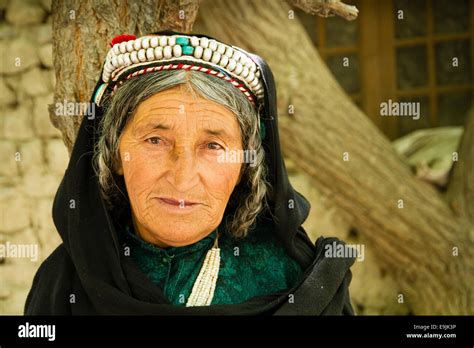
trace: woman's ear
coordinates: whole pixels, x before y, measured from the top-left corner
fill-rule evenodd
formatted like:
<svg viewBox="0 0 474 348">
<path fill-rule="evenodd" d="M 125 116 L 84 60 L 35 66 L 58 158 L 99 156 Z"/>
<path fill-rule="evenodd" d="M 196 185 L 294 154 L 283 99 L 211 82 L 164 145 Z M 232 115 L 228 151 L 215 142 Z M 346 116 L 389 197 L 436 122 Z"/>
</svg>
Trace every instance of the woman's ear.
<svg viewBox="0 0 474 348">
<path fill-rule="evenodd" d="M 123 169 L 121 165 L 120 165 L 118 169 L 116 170 L 116 174 L 119 175 L 123 176 Z"/>
</svg>

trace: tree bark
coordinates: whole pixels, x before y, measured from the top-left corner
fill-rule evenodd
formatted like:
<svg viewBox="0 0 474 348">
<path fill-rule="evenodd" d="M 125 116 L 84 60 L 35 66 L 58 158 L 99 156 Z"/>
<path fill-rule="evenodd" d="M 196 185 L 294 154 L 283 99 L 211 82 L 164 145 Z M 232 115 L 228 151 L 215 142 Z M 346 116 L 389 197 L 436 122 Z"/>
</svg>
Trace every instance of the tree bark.
<svg viewBox="0 0 474 348">
<path fill-rule="evenodd" d="M 465 218 L 472 224 L 474 224 L 474 139 L 474 107 L 469 111 L 468 119 L 461 141 L 461 143 L 458 154 L 459 158 L 455 163 L 450 180 L 450 184 L 446 196 L 449 203 L 452 208 L 457 215 Z"/>
<path fill-rule="evenodd" d="M 136 1 L 116 0 L 112 1 L 92 0 L 54 0 L 52 4 L 53 36 L 53 56 L 56 78 L 54 103 L 73 102 L 88 102 L 99 77 L 100 71 L 112 38 L 121 34 L 133 34 L 139 36 L 163 29 L 169 29 L 184 32 L 190 32 L 198 10 L 200 0 L 160 0 Z M 55 115 L 54 107 L 50 106 L 50 118 L 54 126 L 62 132 L 64 141 L 70 152 L 74 142 L 77 130 L 82 120 L 82 116 L 70 117 Z"/>
<path fill-rule="evenodd" d="M 203 2 L 198 16 L 204 25 L 203 29 L 216 38 L 259 54 L 269 62 L 277 81 L 279 104 L 281 140 L 285 155 L 301 170 L 309 174 L 313 185 L 329 197 L 330 201 L 351 218 L 353 226 L 376 255 L 381 265 L 398 281 L 400 291 L 414 314 L 474 314 L 473 281 L 474 267 L 473 240 L 469 236 L 474 227 L 464 218 L 455 216 L 441 196 L 434 188 L 416 178 L 402 162 L 392 148 L 390 142 L 350 100 L 332 76 L 297 19 L 292 19 L 290 6 L 280 1 L 261 1 L 255 2 L 227 0 L 216 3 Z M 459 156 L 467 162 L 471 157 L 465 157 L 473 149 L 472 140 Z M 288 115 L 289 106 L 294 107 L 294 115 Z M 459 255 L 454 257 L 455 251 L 458 247 Z"/>
<path fill-rule="evenodd" d="M 392 149 L 389 141 L 349 99 L 334 79 L 297 19 L 290 19 L 290 6 L 282 1 L 226 1 L 204 1 L 199 13 L 208 33 L 217 38 L 261 55 L 268 61 L 276 77 L 279 100 L 281 140 L 285 155 L 311 177 L 312 184 L 327 196 L 334 205 L 351 218 L 354 227 L 377 256 L 380 263 L 398 280 L 400 291 L 414 314 L 473 314 L 474 303 L 472 277 L 474 273 L 473 240 L 470 236 L 474 226 L 465 217 L 455 215 L 440 195 L 429 185 L 415 178 Z M 55 101 L 87 101 L 97 80 L 101 64 L 111 38 L 119 34 L 127 33 L 139 35 L 160 29 L 167 28 L 190 31 L 199 2 L 193 0 L 176 2 L 169 0 L 108 4 L 98 0 L 75 1 L 53 2 L 54 57 L 57 83 Z M 52 121 L 63 133 L 66 145 L 71 149 L 80 119 L 52 117 Z M 472 143 L 461 146 L 460 159 L 472 152 Z M 185 21 L 177 21 L 177 12 L 184 8 L 187 14 Z M 71 10 L 76 11 L 75 21 L 68 18 Z M 287 112 L 291 104 L 295 111 L 290 117 Z M 453 248 L 459 248 L 459 256 L 453 256 Z"/>
</svg>

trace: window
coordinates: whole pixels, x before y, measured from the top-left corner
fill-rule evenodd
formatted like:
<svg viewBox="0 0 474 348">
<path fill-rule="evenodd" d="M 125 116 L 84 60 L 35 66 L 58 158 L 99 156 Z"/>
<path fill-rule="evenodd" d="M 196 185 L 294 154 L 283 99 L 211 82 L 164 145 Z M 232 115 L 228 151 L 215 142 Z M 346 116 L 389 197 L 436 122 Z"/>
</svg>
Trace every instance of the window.
<svg viewBox="0 0 474 348">
<path fill-rule="evenodd" d="M 357 20 L 349 22 L 338 17 L 322 18 L 298 12 L 299 17 L 320 54 L 341 85 L 353 100 L 389 138 L 394 139 L 419 128 L 455 125 L 463 125 L 469 108 L 473 106 L 473 76 L 474 0 L 385 0 L 356 0 L 344 2 L 358 6 L 360 12 Z M 420 119 L 416 120 L 407 117 L 385 118 L 380 116 L 380 104 L 389 100 L 402 102 L 407 101 L 420 103 Z"/>
</svg>

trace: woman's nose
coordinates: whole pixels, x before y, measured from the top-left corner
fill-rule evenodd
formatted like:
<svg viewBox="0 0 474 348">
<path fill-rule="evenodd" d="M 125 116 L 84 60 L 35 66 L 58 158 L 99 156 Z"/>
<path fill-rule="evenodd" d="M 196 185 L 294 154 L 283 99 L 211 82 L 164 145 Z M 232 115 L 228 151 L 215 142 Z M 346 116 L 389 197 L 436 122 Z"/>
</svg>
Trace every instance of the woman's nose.
<svg viewBox="0 0 474 348">
<path fill-rule="evenodd" d="M 183 193 L 188 191 L 196 185 L 199 179 L 198 174 L 196 168 L 196 159 L 194 154 L 192 150 L 186 148 L 181 146 L 174 149 L 171 154 L 171 159 L 170 163 L 171 167 L 168 172 L 167 179 L 174 187 L 178 191 Z"/>
</svg>

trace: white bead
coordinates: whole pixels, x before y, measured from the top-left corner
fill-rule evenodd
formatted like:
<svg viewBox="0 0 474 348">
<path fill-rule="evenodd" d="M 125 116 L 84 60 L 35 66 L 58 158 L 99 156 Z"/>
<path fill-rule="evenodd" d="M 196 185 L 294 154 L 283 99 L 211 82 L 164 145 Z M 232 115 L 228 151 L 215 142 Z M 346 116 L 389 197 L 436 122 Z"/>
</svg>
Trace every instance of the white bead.
<svg viewBox="0 0 474 348">
<path fill-rule="evenodd" d="M 256 65 L 252 60 L 252 62 L 249 67 L 251 71 L 255 73 L 257 69 L 256 66 Z"/>
<path fill-rule="evenodd" d="M 106 59 L 107 60 L 111 60 L 114 55 L 113 51 L 114 50 L 110 49 L 107 54 Z"/>
<path fill-rule="evenodd" d="M 155 59 L 162 59 L 163 57 L 163 47 L 159 46 L 157 46 L 154 50 Z"/>
<path fill-rule="evenodd" d="M 127 48 L 126 46 L 128 52 L 130 52 L 134 50 L 134 42 L 136 41 L 132 40 L 129 40 L 131 41 L 127 41 L 126 44 Z"/>
<path fill-rule="evenodd" d="M 114 56 L 111 61 L 112 65 L 115 67 L 119 66 L 118 65 L 118 63 L 117 56 Z"/>
<path fill-rule="evenodd" d="M 248 75 L 249 71 L 248 67 L 244 66 L 241 74 L 240 75 L 244 78 L 246 78 Z"/>
<path fill-rule="evenodd" d="M 232 72 L 235 68 L 236 66 L 236 61 L 234 59 L 230 58 L 229 61 L 228 65 L 227 65 L 226 69 Z"/>
<path fill-rule="evenodd" d="M 196 46 L 194 50 L 194 57 L 200 59 L 201 59 L 203 52 L 203 48 L 200 46 Z"/>
<path fill-rule="evenodd" d="M 125 65 L 127 65 L 127 66 L 131 64 L 132 63 L 130 59 L 130 53 L 128 52 L 124 54 L 123 57 Z"/>
<path fill-rule="evenodd" d="M 227 65 L 229 61 L 229 60 L 228 56 L 224 55 L 223 54 L 219 63 L 219 65 L 225 68 Z"/>
<path fill-rule="evenodd" d="M 182 49 L 180 45 L 177 45 L 173 46 L 173 53 L 174 57 L 181 57 L 182 53 Z"/>
<path fill-rule="evenodd" d="M 150 47 L 149 40 L 150 42 L 150 37 L 143 37 L 142 40 L 142 48 L 144 49 L 148 49 Z"/>
<path fill-rule="evenodd" d="M 200 40 L 200 46 L 204 48 L 207 48 L 209 44 L 209 39 L 205 37 L 202 37 Z"/>
<path fill-rule="evenodd" d="M 138 51 L 139 50 L 142 48 L 141 41 L 142 43 L 142 39 L 140 38 L 136 39 L 135 40 L 133 46 L 134 46 L 134 50 Z"/>
<path fill-rule="evenodd" d="M 243 69 L 243 67 L 241 63 L 237 63 L 236 66 L 234 73 L 238 75 L 240 75 Z"/>
<path fill-rule="evenodd" d="M 212 50 L 210 48 L 206 48 L 205 50 L 204 48 L 203 56 L 202 58 L 207 61 L 209 61 L 211 59 L 212 55 Z"/>
<path fill-rule="evenodd" d="M 130 58 L 133 63 L 139 63 L 139 60 L 137 55 L 137 51 L 132 51 L 130 54 Z"/>
<path fill-rule="evenodd" d="M 139 61 L 143 62 L 147 60 L 146 57 L 145 51 L 144 49 L 140 49 L 138 52 L 138 57 Z"/>
<path fill-rule="evenodd" d="M 253 81 L 249 83 L 251 87 L 256 87 L 258 85 L 259 81 L 259 80 L 256 76 Z"/>
<path fill-rule="evenodd" d="M 225 55 L 229 57 L 230 58 L 232 58 L 234 50 L 229 46 L 227 46 L 226 49 Z"/>
<path fill-rule="evenodd" d="M 163 50 L 163 54 L 165 59 L 168 59 L 172 57 L 172 50 L 171 46 L 165 46 Z"/>
<path fill-rule="evenodd" d="M 159 39 L 159 45 L 163 47 L 167 45 L 167 37 L 165 36 L 160 36 Z"/>
<path fill-rule="evenodd" d="M 235 50 L 234 51 L 232 58 L 237 62 L 235 63 L 239 63 L 241 59 L 241 55 L 240 52 L 239 52 Z"/>
<path fill-rule="evenodd" d="M 113 51 L 116 55 L 120 54 L 120 43 L 119 45 L 118 43 L 113 46 Z"/>
<path fill-rule="evenodd" d="M 127 46 L 127 42 L 123 41 L 125 42 L 121 42 L 120 45 L 120 51 L 121 53 L 125 53 L 127 51 L 126 44 Z"/>
<path fill-rule="evenodd" d="M 123 54 L 121 54 L 117 56 L 117 58 L 119 66 L 123 66 L 124 64 L 124 59 Z"/>
<path fill-rule="evenodd" d="M 250 70 L 249 69 L 248 75 L 246 77 L 246 81 L 250 83 L 251 82 L 253 81 L 255 76 L 254 73 L 255 72 L 253 72 Z"/>
<path fill-rule="evenodd" d="M 169 37 L 168 40 L 168 45 L 172 47 L 175 45 L 176 45 L 176 38 L 174 37 Z"/>
<path fill-rule="evenodd" d="M 151 36 L 150 42 L 150 46 L 154 48 L 158 46 L 159 44 L 158 36 L 153 36 L 152 38 Z"/>
<path fill-rule="evenodd" d="M 218 51 L 221 55 L 225 53 L 226 49 L 226 46 L 224 44 L 220 43 L 218 44 L 217 53 Z"/>
<path fill-rule="evenodd" d="M 216 51 L 217 49 L 217 42 L 214 40 L 210 40 L 209 43 L 209 47 L 212 51 Z"/>
<path fill-rule="evenodd" d="M 214 52 L 212 57 L 211 61 L 213 64 L 217 64 L 220 60 L 221 58 L 221 54 L 217 52 Z"/>
<path fill-rule="evenodd" d="M 199 40 L 196 36 L 192 36 L 190 40 L 191 45 L 195 47 L 199 45 Z"/>
<path fill-rule="evenodd" d="M 146 56 L 148 61 L 151 61 L 155 59 L 154 54 L 154 49 L 151 47 L 149 47 L 146 51 Z"/>
<path fill-rule="evenodd" d="M 108 72 L 106 73 L 111 73 L 114 69 L 114 68 L 111 64 L 107 63 L 106 63 L 104 67 L 104 71 Z"/>
</svg>

